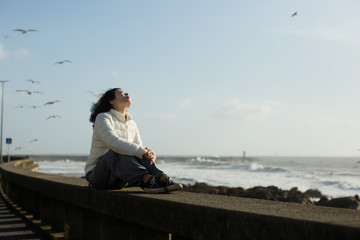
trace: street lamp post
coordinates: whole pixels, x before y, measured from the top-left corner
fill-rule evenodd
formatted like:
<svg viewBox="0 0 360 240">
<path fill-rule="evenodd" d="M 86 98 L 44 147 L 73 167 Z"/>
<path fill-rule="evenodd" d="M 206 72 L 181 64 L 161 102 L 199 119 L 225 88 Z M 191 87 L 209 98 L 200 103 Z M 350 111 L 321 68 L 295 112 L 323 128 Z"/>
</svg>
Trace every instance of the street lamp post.
<svg viewBox="0 0 360 240">
<path fill-rule="evenodd" d="M 0 145 L 0 163 L 3 163 L 3 115 L 4 99 L 4 83 L 8 82 L 8 80 L 0 80 L 0 81 L 2 85 L 2 92 L 1 109 L 1 128 Z"/>
</svg>

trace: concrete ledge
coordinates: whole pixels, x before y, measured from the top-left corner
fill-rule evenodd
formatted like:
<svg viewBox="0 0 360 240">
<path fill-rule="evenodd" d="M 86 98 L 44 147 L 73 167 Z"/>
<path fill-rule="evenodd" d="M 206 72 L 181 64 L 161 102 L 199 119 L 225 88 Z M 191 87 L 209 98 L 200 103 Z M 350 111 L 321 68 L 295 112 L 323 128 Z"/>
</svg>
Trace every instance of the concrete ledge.
<svg viewBox="0 0 360 240">
<path fill-rule="evenodd" d="M 19 160 L 15 162 L 14 161 L 14 166 L 18 168 L 24 169 L 35 172 L 39 170 L 39 166 L 35 164 L 34 163 L 34 159 L 32 158 L 28 158 L 30 159 Z"/>
<path fill-rule="evenodd" d="M 86 180 L 77 178 L 52 175 L 28 171 L 31 159 L 27 159 L 25 164 L 18 161 L 1 165 L 1 180 L 5 193 L 15 202 L 25 210 L 52 226 L 53 230 L 62 230 L 69 239 L 169 239 L 169 233 L 173 240 L 180 239 L 326 239 L 360 239 L 360 211 L 262 200 L 184 192 L 154 195 L 144 193 L 140 188 L 132 188 L 111 191 L 89 190 Z"/>
</svg>

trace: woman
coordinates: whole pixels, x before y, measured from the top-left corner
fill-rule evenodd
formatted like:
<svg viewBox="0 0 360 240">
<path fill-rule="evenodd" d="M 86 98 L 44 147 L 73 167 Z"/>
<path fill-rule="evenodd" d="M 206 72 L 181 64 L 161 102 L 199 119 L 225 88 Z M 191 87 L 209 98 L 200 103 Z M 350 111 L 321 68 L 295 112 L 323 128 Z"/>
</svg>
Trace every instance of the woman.
<svg viewBox="0 0 360 240">
<path fill-rule="evenodd" d="M 90 120 L 93 124 L 93 134 L 90 154 L 86 163 L 85 168 L 86 178 L 93 187 L 99 189 L 120 189 L 125 187 L 138 186 L 151 193 L 160 193 L 170 191 L 179 190 L 183 188 L 181 184 L 173 182 L 171 178 L 158 168 L 155 163 L 156 155 L 151 149 L 143 147 L 141 139 L 136 125 L 131 116 L 127 111 L 131 104 L 131 100 L 130 95 L 119 88 L 113 88 L 104 93 L 98 101 L 92 106 Z"/>
</svg>

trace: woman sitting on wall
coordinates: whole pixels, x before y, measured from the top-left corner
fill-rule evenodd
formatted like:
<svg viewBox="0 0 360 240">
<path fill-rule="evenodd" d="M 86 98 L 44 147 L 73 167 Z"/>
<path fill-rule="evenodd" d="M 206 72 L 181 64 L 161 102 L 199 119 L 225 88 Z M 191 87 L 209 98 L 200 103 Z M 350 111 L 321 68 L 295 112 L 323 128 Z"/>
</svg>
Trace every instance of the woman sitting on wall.
<svg viewBox="0 0 360 240">
<path fill-rule="evenodd" d="M 130 95 L 119 88 L 113 88 L 104 93 L 98 101 L 92 106 L 90 120 L 93 124 L 93 133 L 90 154 L 87 160 L 85 167 L 86 178 L 93 187 L 99 189 L 120 189 L 125 187 L 138 186 L 142 188 L 145 192 L 156 193 L 179 190 L 184 187 L 180 184 L 173 182 L 171 178 L 158 168 L 155 163 L 156 155 L 151 149 L 143 147 L 137 126 L 131 116 L 127 111 L 131 104 L 131 100 Z"/>
</svg>

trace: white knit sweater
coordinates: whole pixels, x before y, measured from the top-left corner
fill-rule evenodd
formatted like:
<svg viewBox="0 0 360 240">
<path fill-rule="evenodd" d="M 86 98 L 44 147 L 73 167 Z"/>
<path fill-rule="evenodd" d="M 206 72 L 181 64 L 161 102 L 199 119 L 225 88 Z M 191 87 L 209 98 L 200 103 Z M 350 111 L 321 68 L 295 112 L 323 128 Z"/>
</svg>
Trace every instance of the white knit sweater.
<svg viewBox="0 0 360 240">
<path fill-rule="evenodd" d="M 108 112 L 98 114 L 95 121 L 93 132 L 90 154 L 85 165 L 85 173 L 87 173 L 95 167 L 100 157 L 104 155 L 107 151 L 111 150 L 120 154 L 134 156 L 142 159 L 147 150 L 142 146 L 142 142 L 136 123 L 132 119 L 131 115 L 129 114 L 124 115 L 112 109 Z"/>
</svg>

